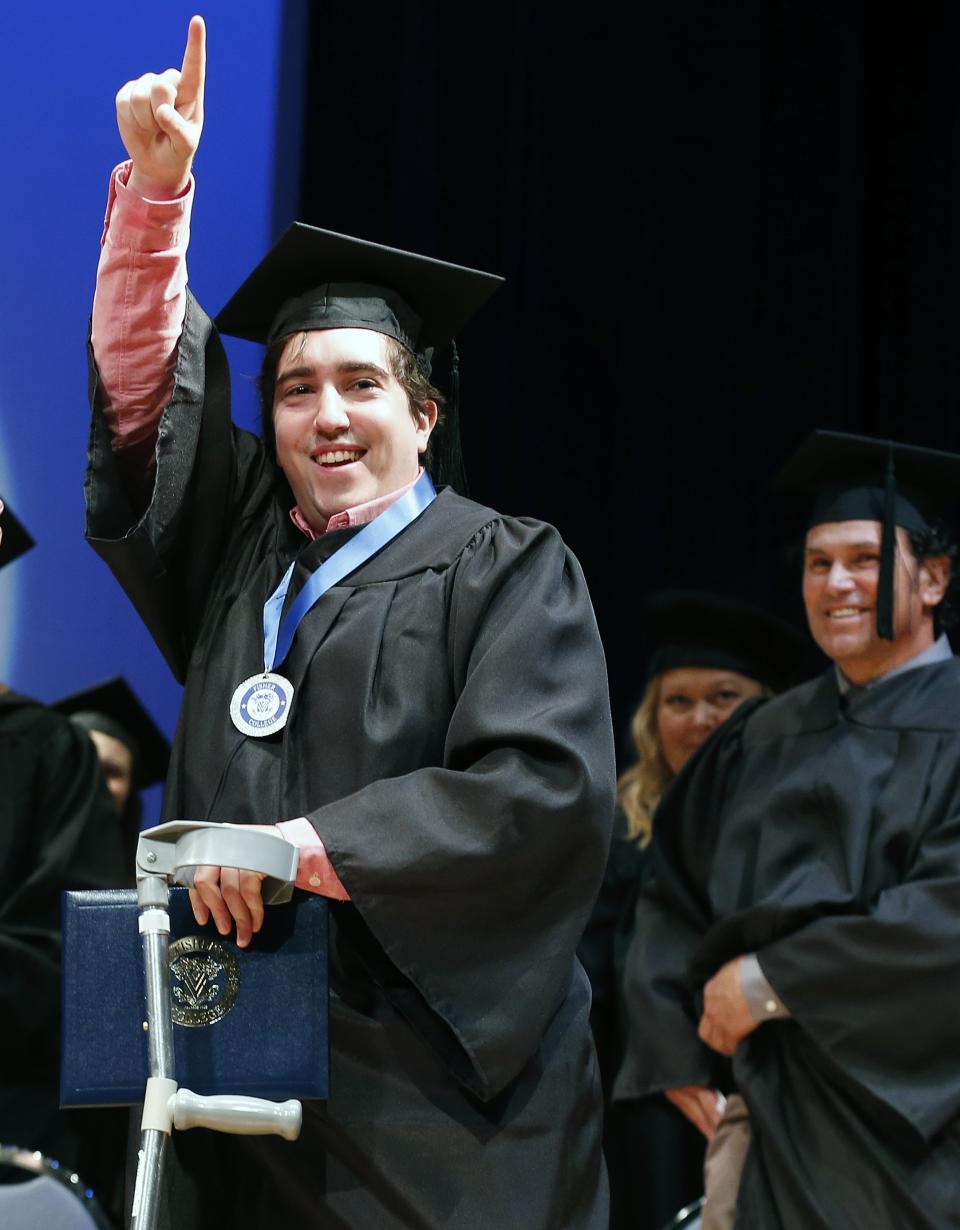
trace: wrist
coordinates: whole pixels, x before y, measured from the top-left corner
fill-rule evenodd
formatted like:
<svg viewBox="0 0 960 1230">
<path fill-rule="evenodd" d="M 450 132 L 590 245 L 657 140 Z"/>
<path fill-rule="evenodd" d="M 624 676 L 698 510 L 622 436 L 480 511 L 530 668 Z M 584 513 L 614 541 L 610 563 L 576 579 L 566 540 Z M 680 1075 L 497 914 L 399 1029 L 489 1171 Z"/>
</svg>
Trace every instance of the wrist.
<svg viewBox="0 0 960 1230">
<path fill-rule="evenodd" d="M 170 180 L 153 176 L 143 170 L 134 162 L 131 167 L 126 183 L 128 188 L 146 200 L 153 201 L 171 201 L 185 195 L 190 185 L 191 174 L 189 166 L 184 173 Z"/>
</svg>

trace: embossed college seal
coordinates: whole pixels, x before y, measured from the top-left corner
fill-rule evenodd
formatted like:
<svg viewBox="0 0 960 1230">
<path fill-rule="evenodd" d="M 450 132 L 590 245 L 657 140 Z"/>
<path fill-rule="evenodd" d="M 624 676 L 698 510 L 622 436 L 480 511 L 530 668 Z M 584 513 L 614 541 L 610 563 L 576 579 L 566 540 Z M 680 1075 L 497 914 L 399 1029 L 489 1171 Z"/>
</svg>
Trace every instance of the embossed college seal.
<svg viewBox="0 0 960 1230">
<path fill-rule="evenodd" d="M 294 691 L 293 686 L 285 677 L 273 672 L 262 672 L 243 681 L 236 689 L 231 700 L 230 713 L 233 724 L 241 733 L 257 738 L 272 735 L 282 730 L 286 723 Z"/>
<path fill-rule="evenodd" d="M 206 1026 L 220 1021 L 233 1007 L 240 991 L 240 968 L 236 956 L 217 940 L 199 936 L 190 936 L 179 939 L 169 946 L 169 964 L 171 976 L 172 1016 L 174 1024 L 191 1027 Z"/>
</svg>

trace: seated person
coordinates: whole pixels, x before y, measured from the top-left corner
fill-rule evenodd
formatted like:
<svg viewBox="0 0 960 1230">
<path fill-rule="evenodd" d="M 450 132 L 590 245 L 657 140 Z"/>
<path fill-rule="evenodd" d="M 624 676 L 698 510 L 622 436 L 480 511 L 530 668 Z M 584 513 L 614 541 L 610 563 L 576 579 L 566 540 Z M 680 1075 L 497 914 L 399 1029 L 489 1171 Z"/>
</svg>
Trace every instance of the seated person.
<svg viewBox="0 0 960 1230">
<path fill-rule="evenodd" d="M 646 688 L 630 725 L 636 759 L 619 777 L 614 841 L 601 893 L 579 950 L 595 994 L 591 1018 L 600 1057 L 606 1097 L 604 1146 L 611 1186 L 612 1230 L 659 1230 L 675 1212 L 702 1194 L 705 1138 L 661 1095 L 611 1106 L 611 1086 L 624 1054 L 627 1024 L 623 993 L 623 965 L 633 932 L 635 905 L 657 808 L 665 790 L 704 742 L 744 701 L 779 691 L 800 676 L 809 641 L 785 621 L 758 608 L 723 596 L 697 591 L 665 591 L 648 598 L 643 611 L 643 635 L 649 650 Z"/>
</svg>

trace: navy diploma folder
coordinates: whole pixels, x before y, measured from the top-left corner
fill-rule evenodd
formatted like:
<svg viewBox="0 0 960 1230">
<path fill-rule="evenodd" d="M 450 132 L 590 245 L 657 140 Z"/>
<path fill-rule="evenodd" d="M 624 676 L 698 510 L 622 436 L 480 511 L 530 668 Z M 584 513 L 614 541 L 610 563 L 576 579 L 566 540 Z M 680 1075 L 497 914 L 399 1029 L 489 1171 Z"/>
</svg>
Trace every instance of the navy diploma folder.
<svg viewBox="0 0 960 1230">
<path fill-rule="evenodd" d="M 186 888 L 173 888 L 170 897 L 170 959 L 176 1081 L 199 1094 L 233 1093 L 275 1099 L 322 1099 L 328 1096 L 327 900 L 313 894 L 295 893 L 291 903 L 267 907 L 263 927 L 245 951 L 217 932 L 212 922 L 202 927 L 194 920 Z M 143 962 L 135 889 L 63 893 L 61 1104 L 68 1107 L 141 1103 L 147 1076 L 147 1044 Z"/>
</svg>

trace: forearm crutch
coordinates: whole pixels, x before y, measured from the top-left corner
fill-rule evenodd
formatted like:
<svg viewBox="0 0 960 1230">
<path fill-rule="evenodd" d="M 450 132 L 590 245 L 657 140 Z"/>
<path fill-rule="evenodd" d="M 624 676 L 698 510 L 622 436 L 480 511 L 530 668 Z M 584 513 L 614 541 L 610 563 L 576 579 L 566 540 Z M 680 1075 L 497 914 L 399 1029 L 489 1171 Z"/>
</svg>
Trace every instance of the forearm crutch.
<svg viewBox="0 0 960 1230">
<path fill-rule="evenodd" d="M 274 904 L 290 899 L 298 867 L 298 849 L 280 837 L 242 826 L 177 821 L 146 830 L 139 838 L 136 861 L 140 929 L 144 961 L 148 1044 L 148 1070 L 141 1127 L 141 1138 L 130 1230 L 155 1230 L 163 1177 L 166 1144 L 173 1129 L 182 1130 L 198 1126 L 241 1135 L 277 1134 L 291 1141 L 299 1137 L 302 1105 L 294 1099 L 279 1103 L 236 1095 L 200 1096 L 176 1085 L 170 977 L 168 958 L 170 923 L 168 911 L 170 882 L 191 884 L 195 868 L 204 865 L 236 867 L 266 874 L 263 890 L 265 904 Z"/>
</svg>

